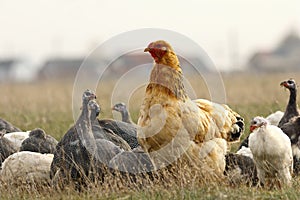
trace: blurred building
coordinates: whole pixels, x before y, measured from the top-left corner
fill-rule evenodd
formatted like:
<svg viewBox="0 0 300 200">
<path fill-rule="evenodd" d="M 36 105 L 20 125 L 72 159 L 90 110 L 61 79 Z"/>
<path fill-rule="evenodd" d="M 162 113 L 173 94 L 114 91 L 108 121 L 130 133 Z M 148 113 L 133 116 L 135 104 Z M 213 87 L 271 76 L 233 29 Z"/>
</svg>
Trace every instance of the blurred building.
<svg viewBox="0 0 300 200">
<path fill-rule="evenodd" d="M 6 80 L 11 78 L 13 74 L 13 70 L 15 61 L 11 59 L 7 59 L 9 60 L 1 60 L 0 63 L 0 78 L 1 82 L 6 81 Z"/>
<path fill-rule="evenodd" d="M 145 64 L 149 64 L 152 66 L 153 61 L 151 57 L 147 54 L 133 53 L 129 53 L 116 58 L 111 61 L 111 60 L 101 57 L 95 57 L 86 59 L 84 58 L 53 58 L 45 61 L 43 65 L 40 69 L 38 75 L 38 80 L 52 80 L 50 79 L 74 80 L 81 66 L 81 72 L 90 77 L 93 76 L 101 76 L 101 78 L 117 78 L 123 75 L 129 71 L 137 67 L 143 66 Z M 197 71 L 196 67 L 191 66 L 189 62 L 183 58 L 180 58 L 181 63 L 182 67 L 186 74 L 195 74 Z M 201 72 L 208 71 L 206 67 L 199 61 L 195 57 L 195 62 L 200 69 Z M 140 68 L 145 70 L 139 70 L 139 72 L 145 74 L 149 74 L 150 69 Z"/>
<path fill-rule="evenodd" d="M 75 78 L 77 73 L 79 69 L 83 64 L 86 68 L 87 66 L 93 69 L 96 69 L 97 64 L 88 60 L 87 62 L 84 58 L 51 58 L 44 62 L 43 66 L 40 69 L 38 73 L 38 79 L 41 80 L 71 80 Z"/>
<path fill-rule="evenodd" d="M 256 52 L 250 59 L 248 65 L 250 70 L 272 72 L 279 72 L 296 71 L 300 71 L 300 37 L 296 32 L 292 31 L 283 39 L 275 49 L 268 52 Z"/>
<path fill-rule="evenodd" d="M 8 59 L 1 59 L 0 62 L 0 82 L 18 82 L 29 81 L 33 80 L 35 76 L 35 72 L 33 64 L 28 60 L 24 59 L 10 58 L 6 58 Z"/>
<path fill-rule="evenodd" d="M 149 54 L 143 53 L 132 52 L 121 56 L 111 63 L 110 64 L 105 71 L 105 72 L 110 74 L 111 75 L 121 75 L 134 68 L 142 66 L 146 64 L 150 64 L 150 68 L 140 72 L 149 75 L 149 70 L 151 70 L 153 65 L 153 59 Z M 201 58 L 199 58 L 191 56 L 188 58 L 184 58 L 179 55 L 178 54 L 179 61 L 180 59 L 180 64 L 183 70 L 185 75 L 194 75 L 195 73 L 206 72 L 210 71 Z"/>
</svg>

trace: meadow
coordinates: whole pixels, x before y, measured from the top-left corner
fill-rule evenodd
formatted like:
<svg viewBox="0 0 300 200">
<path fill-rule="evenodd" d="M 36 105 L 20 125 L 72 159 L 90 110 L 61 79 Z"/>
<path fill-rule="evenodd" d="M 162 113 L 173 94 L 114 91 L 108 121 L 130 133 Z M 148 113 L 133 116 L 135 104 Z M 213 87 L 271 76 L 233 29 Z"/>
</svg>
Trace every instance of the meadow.
<svg viewBox="0 0 300 200">
<path fill-rule="evenodd" d="M 30 186 L 23 185 L 17 187 L 4 182 L 0 186 L 0 199 L 95 199 L 184 199 L 294 199 L 299 199 L 300 193 L 300 180 L 297 176 L 293 178 L 293 187 L 280 190 L 268 190 L 244 185 L 234 186 L 230 186 L 226 182 L 210 184 L 181 184 L 181 179 L 168 184 L 154 184 L 138 188 L 114 187 L 110 188 L 108 185 L 102 186 L 95 185 L 81 192 L 76 191 L 72 188 L 67 188 L 63 190 L 59 190 L 49 187 L 37 188 Z M 9 121 L 23 130 L 30 130 L 38 127 L 43 129 L 58 140 L 64 135 L 74 122 L 72 113 L 73 81 L 43 81 L 45 82 L 25 83 L 21 84 L 5 83 L 0 84 L 1 97 L 0 98 L 0 117 Z M 266 116 L 278 110 L 284 110 L 288 100 L 289 92 L 278 86 L 280 82 L 289 78 L 293 78 L 300 83 L 300 73 L 295 74 L 291 73 L 273 74 L 246 74 L 236 73 L 234 74 L 222 74 L 226 96 L 226 104 L 239 113 L 245 119 L 246 129 L 242 139 L 249 134 L 249 121 L 257 115 Z M 111 108 L 111 92 L 113 87 L 114 81 L 107 81 L 106 85 L 97 88 L 97 100 L 102 109 L 99 118 L 111 118 L 117 115 L 112 113 Z M 197 98 L 205 98 L 210 99 L 210 92 L 202 77 L 190 77 L 188 78 L 196 94 Z M 133 121 L 137 121 L 139 108 L 141 104 L 145 87 L 141 87 L 133 93 L 129 102 L 129 106 Z M 231 145 L 231 151 L 235 151 L 239 143 Z"/>
</svg>

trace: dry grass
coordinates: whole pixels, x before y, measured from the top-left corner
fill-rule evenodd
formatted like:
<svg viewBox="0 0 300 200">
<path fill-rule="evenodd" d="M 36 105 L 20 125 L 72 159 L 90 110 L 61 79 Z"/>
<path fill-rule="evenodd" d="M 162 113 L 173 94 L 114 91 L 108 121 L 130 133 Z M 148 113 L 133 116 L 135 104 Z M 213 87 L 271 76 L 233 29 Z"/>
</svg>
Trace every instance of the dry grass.
<svg viewBox="0 0 300 200">
<path fill-rule="evenodd" d="M 192 175 L 190 179 L 183 176 L 176 181 L 169 179 L 160 180 L 154 183 L 148 182 L 143 183 L 144 186 L 136 185 L 129 187 L 122 185 L 119 180 L 115 180 L 111 179 L 108 184 L 98 185 L 91 185 L 87 190 L 79 192 L 70 187 L 63 190 L 58 190 L 48 187 L 40 187 L 24 185 L 17 187 L 13 186 L 8 183 L 2 183 L 0 186 L 0 199 L 113 199 L 117 198 L 124 199 L 180 199 L 184 198 L 193 199 L 298 199 L 300 192 L 300 178 L 295 178 L 293 182 L 293 187 L 278 191 L 269 191 L 245 186 L 233 187 L 227 185 L 226 182 L 211 184 L 204 184 L 192 178 L 194 173 L 184 170 L 187 174 Z M 0 84 L 1 95 L 0 104 L 0 117 L 9 121 L 24 130 L 29 130 L 39 127 L 43 129 L 49 134 L 59 140 L 74 122 L 72 115 L 72 99 L 73 83 L 59 82 L 47 82 L 27 84 Z M 244 117 L 246 122 L 246 131 L 244 136 L 248 134 L 248 124 L 250 119 L 255 116 L 260 115 L 265 116 L 277 110 L 284 110 L 288 96 L 288 92 L 279 87 L 280 81 L 292 77 L 300 82 L 300 74 L 276 74 L 270 75 L 266 74 L 254 75 L 241 74 L 227 75 L 223 76 L 227 98 L 226 101 L 230 106 Z M 102 109 L 101 118 L 110 118 L 113 116 L 111 110 L 111 92 L 115 81 L 110 81 L 106 86 L 97 88 L 98 101 Z M 137 121 L 139 107 L 142 102 L 144 88 L 142 87 L 134 93 L 129 102 L 129 107 L 134 121 Z M 210 94 L 205 84 L 204 80 L 199 77 L 190 77 L 189 80 L 195 91 L 197 97 L 204 98 L 210 98 Z M 231 148 L 236 149 L 237 144 Z"/>
</svg>

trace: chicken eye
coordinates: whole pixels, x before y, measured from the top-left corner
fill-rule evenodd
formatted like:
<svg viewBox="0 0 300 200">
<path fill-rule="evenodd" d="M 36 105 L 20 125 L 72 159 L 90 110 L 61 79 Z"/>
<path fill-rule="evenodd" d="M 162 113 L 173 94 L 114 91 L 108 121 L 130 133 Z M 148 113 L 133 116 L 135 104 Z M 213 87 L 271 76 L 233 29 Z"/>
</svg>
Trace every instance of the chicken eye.
<svg viewBox="0 0 300 200">
<path fill-rule="evenodd" d="M 289 80 L 286 82 L 289 84 L 293 84 L 293 81 Z"/>
</svg>

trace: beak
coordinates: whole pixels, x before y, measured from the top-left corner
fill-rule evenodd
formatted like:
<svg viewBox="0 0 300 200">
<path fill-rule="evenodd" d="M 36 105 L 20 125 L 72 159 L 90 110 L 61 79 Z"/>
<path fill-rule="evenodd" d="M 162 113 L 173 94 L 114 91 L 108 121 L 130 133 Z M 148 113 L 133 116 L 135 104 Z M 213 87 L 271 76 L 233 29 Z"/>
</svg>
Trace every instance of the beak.
<svg viewBox="0 0 300 200">
<path fill-rule="evenodd" d="M 91 101 L 93 99 L 97 99 L 96 95 L 92 95 L 91 97 Z"/>
<path fill-rule="evenodd" d="M 284 87 L 282 86 L 287 87 L 287 83 L 288 82 L 284 81 L 280 83 L 280 86 Z"/>
<path fill-rule="evenodd" d="M 258 126 L 251 125 L 250 128 L 250 132 L 253 132 L 257 127 Z"/>
<path fill-rule="evenodd" d="M 266 124 L 268 123 L 263 123 L 259 125 L 251 125 L 250 128 L 250 132 L 253 132 L 256 128 L 260 128 L 260 127 L 268 125 Z"/>
<path fill-rule="evenodd" d="M 148 52 L 152 49 L 148 47 L 144 49 L 144 52 Z"/>
</svg>

